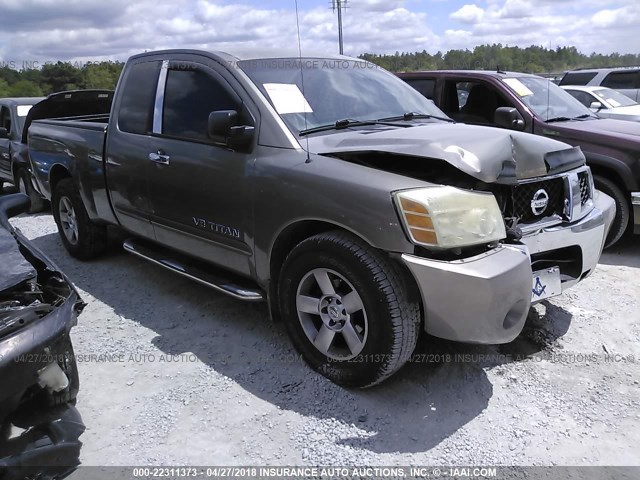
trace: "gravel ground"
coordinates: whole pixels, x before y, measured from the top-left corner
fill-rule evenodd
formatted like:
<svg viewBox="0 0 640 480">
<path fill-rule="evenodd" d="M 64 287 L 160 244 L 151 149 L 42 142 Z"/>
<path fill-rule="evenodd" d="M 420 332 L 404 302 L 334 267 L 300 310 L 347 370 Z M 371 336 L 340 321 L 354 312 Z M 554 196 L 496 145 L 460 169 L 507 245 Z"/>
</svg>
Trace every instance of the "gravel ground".
<svg viewBox="0 0 640 480">
<path fill-rule="evenodd" d="M 524 333 L 511 344 L 500 346 L 472 346 L 426 338 L 420 343 L 417 360 L 379 387 L 363 391 L 347 391 L 309 370 L 292 349 L 281 324 L 271 324 L 265 306 L 243 304 L 122 252 L 116 243 L 107 257 L 86 264 L 71 258 L 62 247 L 51 215 L 17 217 L 11 221 L 66 272 L 88 304 L 72 334 L 82 383 L 77 404 L 87 426 L 81 458 L 84 465 L 490 465 L 640 465 L 640 242 L 637 237 L 604 256 L 595 274 L 570 291 L 532 309 Z"/>
</svg>

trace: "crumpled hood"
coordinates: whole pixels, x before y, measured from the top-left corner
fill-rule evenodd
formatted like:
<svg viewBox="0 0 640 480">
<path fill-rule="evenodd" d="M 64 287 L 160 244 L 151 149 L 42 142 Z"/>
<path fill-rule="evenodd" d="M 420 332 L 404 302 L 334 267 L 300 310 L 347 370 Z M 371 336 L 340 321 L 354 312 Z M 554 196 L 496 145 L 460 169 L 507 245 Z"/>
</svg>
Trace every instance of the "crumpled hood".
<svg viewBox="0 0 640 480">
<path fill-rule="evenodd" d="M 332 134 L 309 137 L 309 152 L 319 154 L 334 154 L 344 152 L 383 152 L 422 157 L 443 160 L 464 172 L 486 183 L 515 183 L 519 180 L 564 171 L 586 163 L 580 148 L 572 148 L 568 145 L 545 137 L 503 129 L 462 124 L 439 123 L 418 125 L 413 127 L 361 129 Z M 305 146 L 304 138 L 301 143 Z"/>
<path fill-rule="evenodd" d="M 16 240 L 10 232 L 0 226 L 0 293 L 13 287 L 25 281 L 36 277 L 37 273 L 35 268 L 27 261 L 19 250 L 19 246 Z"/>
</svg>

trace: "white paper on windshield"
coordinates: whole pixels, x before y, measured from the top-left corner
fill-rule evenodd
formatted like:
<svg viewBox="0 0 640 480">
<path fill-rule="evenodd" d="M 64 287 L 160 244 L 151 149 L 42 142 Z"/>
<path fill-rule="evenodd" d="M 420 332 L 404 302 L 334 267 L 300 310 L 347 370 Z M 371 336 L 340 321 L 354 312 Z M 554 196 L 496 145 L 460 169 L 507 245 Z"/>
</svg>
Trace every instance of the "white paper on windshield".
<svg viewBox="0 0 640 480">
<path fill-rule="evenodd" d="M 614 99 L 608 99 L 608 101 L 612 107 L 618 107 L 622 105 Z"/>
<path fill-rule="evenodd" d="M 27 116 L 28 113 L 32 107 L 32 105 L 21 105 L 17 106 L 17 115 L 21 117 Z"/>
<path fill-rule="evenodd" d="M 303 113 L 312 113 L 313 111 L 302 93 L 296 84 L 265 83 L 264 87 L 274 105 L 278 114 Z"/>
<path fill-rule="evenodd" d="M 533 92 L 527 87 L 517 78 L 506 78 L 502 80 L 517 93 L 516 94 L 522 97 L 533 95 Z"/>
</svg>

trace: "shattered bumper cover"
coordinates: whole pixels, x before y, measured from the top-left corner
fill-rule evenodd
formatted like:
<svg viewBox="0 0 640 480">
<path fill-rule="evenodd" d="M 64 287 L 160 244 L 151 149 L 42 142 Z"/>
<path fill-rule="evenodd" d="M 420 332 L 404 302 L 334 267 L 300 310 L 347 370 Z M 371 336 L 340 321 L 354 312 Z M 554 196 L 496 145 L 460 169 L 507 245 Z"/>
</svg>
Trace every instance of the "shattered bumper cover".
<svg viewBox="0 0 640 480">
<path fill-rule="evenodd" d="M 79 300 L 76 293 L 72 292 L 65 302 L 49 314 L 6 337 L 0 339 L 0 380 L 3 387 L 0 391 L 0 413 L 10 411 L 15 407 L 20 398 L 27 389 L 39 383 L 38 372 L 67 353 L 60 350 L 69 336 L 70 329 L 77 323 L 77 311 Z"/>
<path fill-rule="evenodd" d="M 532 256 L 574 247 L 571 251 L 579 257 L 572 259 L 576 265 L 580 265 L 577 271 L 561 274 L 562 290 L 569 288 L 588 276 L 595 269 L 615 213 L 615 204 L 611 198 L 599 192 L 595 199 L 595 208 L 583 218 L 573 224 L 542 229 L 523 238 L 520 245 L 502 245 L 488 252 L 470 258 L 453 261 L 441 261 L 403 254 L 402 259 L 413 275 L 418 285 L 423 300 L 426 332 L 437 337 L 463 342 L 493 344 L 508 343 L 517 337 L 523 328 L 531 304 L 532 286 Z"/>
</svg>

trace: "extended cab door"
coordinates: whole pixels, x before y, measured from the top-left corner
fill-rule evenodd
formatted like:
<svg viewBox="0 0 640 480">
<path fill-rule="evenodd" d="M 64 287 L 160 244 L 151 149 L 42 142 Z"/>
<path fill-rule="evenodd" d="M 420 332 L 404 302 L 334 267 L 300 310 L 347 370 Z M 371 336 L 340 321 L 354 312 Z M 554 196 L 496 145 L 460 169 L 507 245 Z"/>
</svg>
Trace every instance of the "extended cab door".
<svg viewBox="0 0 640 480">
<path fill-rule="evenodd" d="M 113 106 L 111 119 L 107 135 L 106 164 L 107 182 L 112 205 L 119 222 L 128 231 L 147 238 L 154 239 L 153 227 L 150 222 L 151 209 L 149 200 L 148 175 L 151 167 L 148 160 L 154 106 L 161 60 L 145 60 L 127 66 L 125 73 L 118 87 L 119 91 Z"/>
<path fill-rule="evenodd" d="M 153 133 L 147 157 L 149 194 L 152 210 L 151 220 L 153 224 L 157 241 L 163 244 L 242 274 L 250 274 L 249 260 L 252 238 L 252 197 L 249 185 L 253 159 L 249 152 L 251 148 L 240 151 L 213 142 L 208 136 L 208 121 L 210 113 L 216 111 L 237 111 L 242 125 L 254 125 L 255 121 L 239 93 L 240 87 L 232 85 L 233 79 L 219 64 L 203 58 L 201 63 L 192 60 L 164 62 L 158 89 Z"/>
</svg>

